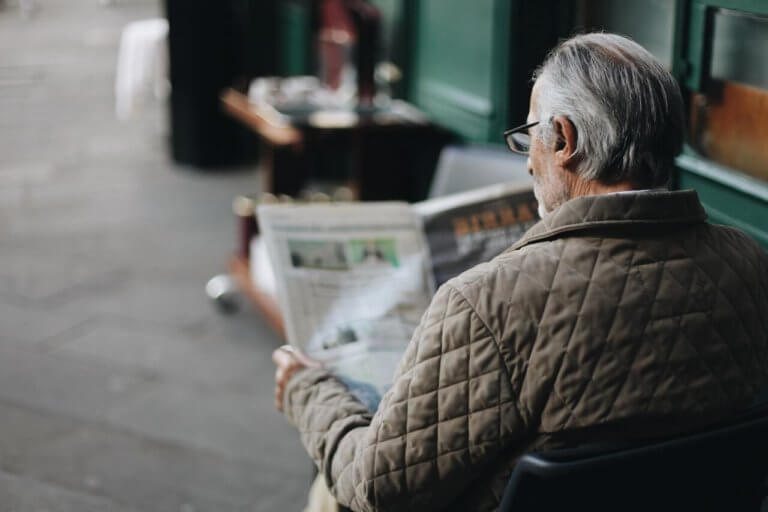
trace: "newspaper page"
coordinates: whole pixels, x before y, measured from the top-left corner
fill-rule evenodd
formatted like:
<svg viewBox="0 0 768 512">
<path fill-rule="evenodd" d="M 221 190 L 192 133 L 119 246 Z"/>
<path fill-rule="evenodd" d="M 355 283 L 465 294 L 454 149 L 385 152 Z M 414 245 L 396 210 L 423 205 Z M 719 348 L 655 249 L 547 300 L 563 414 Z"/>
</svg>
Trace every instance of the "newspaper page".
<svg viewBox="0 0 768 512">
<path fill-rule="evenodd" d="M 500 184 L 429 200 L 413 205 L 414 210 L 422 216 L 424 231 L 430 252 L 431 269 L 435 285 L 439 286 L 456 275 L 481 263 L 489 261 L 515 243 L 538 220 L 536 200 L 531 185 L 509 184 Z"/>
<path fill-rule="evenodd" d="M 372 384 L 380 394 L 390 385 L 397 364 L 433 294 L 431 278 L 428 267 L 428 253 L 421 226 L 421 219 L 407 203 L 388 202 L 384 203 L 355 203 L 296 205 L 267 205 L 259 207 L 257 214 L 275 272 L 279 302 L 284 315 L 288 342 L 313 357 L 323 361 L 341 377 Z"/>
</svg>

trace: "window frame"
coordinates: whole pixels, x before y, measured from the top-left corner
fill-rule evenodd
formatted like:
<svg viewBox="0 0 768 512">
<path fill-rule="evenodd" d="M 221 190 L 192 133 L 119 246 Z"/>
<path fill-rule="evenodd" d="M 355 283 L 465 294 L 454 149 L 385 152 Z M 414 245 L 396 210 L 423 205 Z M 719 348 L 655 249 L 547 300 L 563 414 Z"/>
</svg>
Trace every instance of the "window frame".
<svg viewBox="0 0 768 512">
<path fill-rule="evenodd" d="M 696 188 L 712 222 L 732 225 L 745 231 L 764 246 L 768 248 L 768 183 L 738 170 L 715 162 L 701 154 L 687 143 L 683 153 L 677 160 L 678 171 L 674 185 L 678 188 Z M 728 9 L 768 17 L 768 3 L 763 0 L 687 0 L 678 4 L 678 15 L 675 42 L 677 56 L 674 60 L 673 72 L 678 78 L 686 93 L 700 93 L 704 91 L 710 71 L 714 30 L 714 14 L 717 9 Z"/>
</svg>

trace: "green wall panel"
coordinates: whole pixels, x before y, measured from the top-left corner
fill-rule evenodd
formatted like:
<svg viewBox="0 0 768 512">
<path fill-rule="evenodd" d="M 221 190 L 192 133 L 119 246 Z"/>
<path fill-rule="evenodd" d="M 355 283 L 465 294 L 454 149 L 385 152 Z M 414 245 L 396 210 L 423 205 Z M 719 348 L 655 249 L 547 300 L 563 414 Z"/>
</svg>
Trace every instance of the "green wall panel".
<svg viewBox="0 0 768 512">
<path fill-rule="evenodd" d="M 421 0 L 415 9 L 414 43 L 411 100 L 431 114 L 436 121 L 452 129 L 468 140 L 482 142 L 496 139 L 507 123 L 510 14 L 510 0 Z"/>
<path fill-rule="evenodd" d="M 420 17 L 430 25 L 430 29 L 421 31 L 418 35 L 419 59 L 420 71 L 433 79 L 425 81 L 422 85 L 426 90 L 440 96 L 443 100 L 460 106 L 479 115 L 487 116 L 491 109 L 490 103 L 492 71 L 494 0 L 476 0 L 470 4 L 463 0 L 423 0 L 421 7 Z"/>
<path fill-rule="evenodd" d="M 312 74 L 310 52 L 312 46 L 310 41 L 311 33 L 311 12 L 307 6 L 289 1 L 285 1 L 280 4 L 278 15 L 278 21 L 280 25 L 280 43 L 278 53 L 278 70 L 281 75 L 286 76 Z"/>
<path fill-rule="evenodd" d="M 683 189 L 692 188 L 697 190 L 711 222 L 730 225 L 743 230 L 768 249 L 768 185 L 752 178 L 740 174 L 691 154 L 678 157 L 678 186 Z"/>
</svg>

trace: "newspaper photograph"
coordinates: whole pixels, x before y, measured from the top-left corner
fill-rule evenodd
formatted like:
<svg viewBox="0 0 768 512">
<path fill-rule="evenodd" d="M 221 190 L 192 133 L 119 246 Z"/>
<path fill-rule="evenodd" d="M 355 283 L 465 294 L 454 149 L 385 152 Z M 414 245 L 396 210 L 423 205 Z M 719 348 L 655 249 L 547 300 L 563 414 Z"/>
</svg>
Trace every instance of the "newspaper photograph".
<svg viewBox="0 0 768 512">
<path fill-rule="evenodd" d="M 307 205 L 267 205 L 259 207 L 257 214 L 276 276 L 278 299 L 285 318 L 288 342 L 311 356 L 324 362 L 341 376 L 370 383 L 382 393 L 390 383 L 396 366 L 433 294 L 432 280 L 429 273 L 428 254 L 419 217 L 407 203 L 386 203 Z"/>
</svg>

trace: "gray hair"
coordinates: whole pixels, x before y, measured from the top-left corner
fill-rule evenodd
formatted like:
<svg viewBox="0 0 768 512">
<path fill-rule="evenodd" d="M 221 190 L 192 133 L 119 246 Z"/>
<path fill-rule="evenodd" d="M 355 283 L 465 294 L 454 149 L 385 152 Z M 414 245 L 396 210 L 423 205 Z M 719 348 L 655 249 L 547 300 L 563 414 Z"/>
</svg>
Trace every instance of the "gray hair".
<svg viewBox="0 0 768 512">
<path fill-rule="evenodd" d="M 676 79 L 648 51 L 629 39 L 615 34 L 591 33 L 576 36 L 563 42 L 551 52 L 534 75 L 537 83 L 537 114 L 543 128 L 537 131 L 543 139 L 552 139 L 551 117 L 559 115 L 567 117 L 577 129 L 577 171 L 582 178 L 609 184 L 627 180 L 640 187 L 655 187 L 668 184 L 675 159 L 682 149 L 684 133 L 683 101 Z"/>
</svg>

